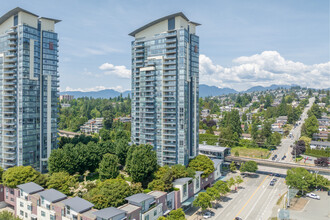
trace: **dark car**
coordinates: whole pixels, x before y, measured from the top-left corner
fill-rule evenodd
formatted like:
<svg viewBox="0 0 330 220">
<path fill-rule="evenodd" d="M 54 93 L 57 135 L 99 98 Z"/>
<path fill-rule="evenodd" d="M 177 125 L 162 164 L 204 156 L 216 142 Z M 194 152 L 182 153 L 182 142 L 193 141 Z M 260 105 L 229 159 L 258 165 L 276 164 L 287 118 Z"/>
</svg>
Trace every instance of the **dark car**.
<svg viewBox="0 0 330 220">
<path fill-rule="evenodd" d="M 328 196 L 330 196 L 330 189 L 328 192 Z"/>
<path fill-rule="evenodd" d="M 274 158 L 277 158 L 277 154 L 276 155 L 275 153 Z"/>
<path fill-rule="evenodd" d="M 272 157 L 272 160 L 275 160 L 275 157 Z"/>
<path fill-rule="evenodd" d="M 275 178 L 271 181 L 276 182 L 278 180 Z"/>
<path fill-rule="evenodd" d="M 235 217 L 235 220 L 241 220 L 243 219 L 239 217 Z"/>
<path fill-rule="evenodd" d="M 270 183 L 270 186 L 274 186 L 275 184 L 274 180 L 273 182 L 272 180 Z"/>
<path fill-rule="evenodd" d="M 275 174 L 276 177 L 280 177 L 282 175 L 278 174 Z"/>
</svg>

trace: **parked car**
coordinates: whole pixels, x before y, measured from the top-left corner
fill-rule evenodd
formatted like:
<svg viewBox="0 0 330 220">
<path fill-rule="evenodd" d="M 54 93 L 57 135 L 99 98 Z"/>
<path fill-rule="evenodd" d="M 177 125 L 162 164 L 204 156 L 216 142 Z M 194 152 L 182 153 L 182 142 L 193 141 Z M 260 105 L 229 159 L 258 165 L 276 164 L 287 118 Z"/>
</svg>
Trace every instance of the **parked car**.
<svg viewBox="0 0 330 220">
<path fill-rule="evenodd" d="M 235 220 L 241 220 L 243 219 L 239 217 L 235 217 Z"/>
<path fill-rule="evenodd" d="M 274 186 L 275 184 L 274 180 L 273 182 L 272 180 L 270 183 L 270 186 Z"/>
<path fill-rule="evenodd" d="M 204 213 L 203 218 L 206 219 L 213 217 L 212 216 L 211 212 L 208 211 Z"/>
<path fill-rule="evenodd" d="M 275 174 L 276 177 L 280 177 L 281 175 L 277 173 L 278 174 Z"/>
<path fill-rule="evenodd" d="M 317 195 L 313 193 L 310 193 L 306 194 L 306 196 L 311 198 L 320 200 L 320 196 Z"/>
<path fill-rule="evenodd" d="M 271 181 L 276 182 L 278 180 L 275 178 Z"/>
<path fill-rule="evenodd" d="M 330 189 L 328 192 L 328 196 L 330 196 Z"/>
</svg>

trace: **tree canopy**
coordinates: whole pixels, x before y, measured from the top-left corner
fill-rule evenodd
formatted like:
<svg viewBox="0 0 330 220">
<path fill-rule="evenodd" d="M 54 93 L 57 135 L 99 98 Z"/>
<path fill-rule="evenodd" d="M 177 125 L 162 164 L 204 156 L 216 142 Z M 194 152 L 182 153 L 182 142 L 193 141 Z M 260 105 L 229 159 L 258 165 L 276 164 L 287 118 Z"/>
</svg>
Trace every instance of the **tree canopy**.
<svg viewBox="0 0 330 220">
<path fill-rule="evenodd" d="M 76 176 L 73 176 L 66 172 L 57 172 L 55 173 L 54 173 L 50 176 L 48 181 L 47 184 L 46 184 L 49 189 L 52 188 L 53 188 L 67 195 L 71 195 L 70 187 L 75 187 L 77 180 Z"/>
<path fill-rule="evenodd" d="M 44 184 L 43 178 L 42 174 L 34 169 L 30 166 L 17 166 L 7 169 L 3 174 L 3 184 L 8 187 L 12 188 L 16 188 L 16 186 L 22 184 L 30 182 L 34 182 L 43 186 Z"/>
<path fill-rule="evenodd" d="M 89 201 L 95 205 L 94 207 L 98 209 L 100 209 L 110 207 L 117 207 L 123 205 L 125 202 L 125 198 L 139 192 L 142 192 L 142 188 L 137 189 L 136 187 L 133 191 L 133 189 L 125 180 L 119 179 L 109 179 L 102 182 L 99 182 L 97 186 L 89 191 L 87 194 L 85 194 L 84 198 Z"/>
<path fill-rule="evenodd" d="M 243 172 L 256 172 L 258 170 L 258 166 L 256 162 L 254 161 L 248 161 L 244 163 L 243 163 L 240 168 L 240 171 Z"/>
<path fill-rule="evenodd" d="M 99 164 L 99 168 L 98 170 L 100 179 L 102 180 L 107 179 L 112 179 L 116 178 L 119 174 L 119 170 L 118 166 L 119 164 L 119 160 L 117 156 L 112 154 L 106 153 L 108 154 L 104 154 L 102 159 L 100 163 Z"/>
<path fill-rule="evenodd" d="M 213 171 L 214 173 L 214 164 L 212 160 L 206 156 L 204 155 L 199 155 L 190 161 L 188 167 L 196 171 L 203 171 L 202 177 L 208 177 Z"/>
<path fill-rule="evenodd" d="M 141 182 L 144 187 L 146 187 L 149 182 L 152 181 L 154 172 L 158 169 L 156 153 L 151 145 L 140 145 L 138 146 L 134 146 L 132 147 L 133 149 L 130 156 L 127 161 L 126 164 L 128 164 L 127 172 L 129 173 L 132 178 L 133 182 Z"/>
<path fill-rule="evenodd" d="M 200 207 L 203 211 L 207 209 L 207 208 L 211 208 L 212 207 L 211 203 L 212 199 L 210 195 L 209 196 L 206 192 L 202 192 L 198 194 L 198 195 L 193 202 L 193 206 L 198 207 Z"/>
</svg>

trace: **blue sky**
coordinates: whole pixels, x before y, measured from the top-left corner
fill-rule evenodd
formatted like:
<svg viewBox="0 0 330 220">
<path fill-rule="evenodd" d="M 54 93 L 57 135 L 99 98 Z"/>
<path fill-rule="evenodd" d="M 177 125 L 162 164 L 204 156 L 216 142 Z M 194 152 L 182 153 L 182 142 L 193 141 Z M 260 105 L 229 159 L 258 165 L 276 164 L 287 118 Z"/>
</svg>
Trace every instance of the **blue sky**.
<svg viewBox="0 0 330 220">
<path fill-rule="evenodd" d="M 2 0 L 0 15 L 18 6 L 41 16 L 50 17 L 63 20 L 55 26 L 60 38 L 60 90 L 82 90 L 86 91 L 107 88 L 114 88 L 121 91 L 130 89 L 130 81 L 129 74 L 131 54 L 130 42 L 134 39 L 127 34 L 148 22 L 173 13 L 181 11 L 191 20 L 203 24 L 197 28 L 197 33 L 200 37 L 200 59 L 201 83 L 223 87 L 229 87 L 240 90 L 256 85 L 287 84 L 291 83 L 314 87 L 329 88 L 330 63 L 329 52 L 329 0 L 312 1 L 308 0 L 242 0 L 228 1 L 210 0 L 206 1 L 188 0 L 130 0 L 115 1 L 97 0 L 93 1 L 81 0 L 27 0 Z"/>
</svg>

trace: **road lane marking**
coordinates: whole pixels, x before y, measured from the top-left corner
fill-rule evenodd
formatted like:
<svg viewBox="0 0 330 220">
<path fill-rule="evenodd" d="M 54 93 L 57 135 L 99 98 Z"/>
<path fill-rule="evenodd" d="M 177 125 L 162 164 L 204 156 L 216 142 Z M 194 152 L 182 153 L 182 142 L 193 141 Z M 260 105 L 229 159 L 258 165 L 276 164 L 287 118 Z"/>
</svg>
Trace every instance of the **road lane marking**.
<svg viewBox="0 0 330 220">
<path fill-rule="evenodd" d="M 261 194 L 255 202 L 254 204 L 248 213 L 245 217 L 244 219 L 248 219 L 248 218 L 254 209 L 257 204 L 260 200 L 268 188 L 268 182 L 265 188 L 265 185 L 263 185 L 263 189 L 264 188 Z M 271 189 L 271 190 L 272 191 L 274 188 Z"/>
<path fill-rule="evenodd" d="M 263 184 L 266 180 L 268 177 L 267 175 L 263 180 L 258 187 L 251 196 L 241 209 L 235 216 L 236 217 L 241 213 L 253 197 L 255 194 Z"/>
</svg>

